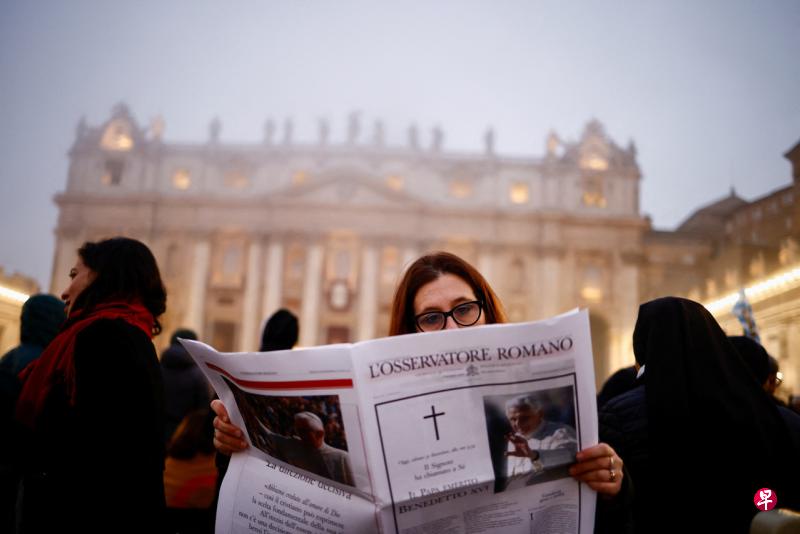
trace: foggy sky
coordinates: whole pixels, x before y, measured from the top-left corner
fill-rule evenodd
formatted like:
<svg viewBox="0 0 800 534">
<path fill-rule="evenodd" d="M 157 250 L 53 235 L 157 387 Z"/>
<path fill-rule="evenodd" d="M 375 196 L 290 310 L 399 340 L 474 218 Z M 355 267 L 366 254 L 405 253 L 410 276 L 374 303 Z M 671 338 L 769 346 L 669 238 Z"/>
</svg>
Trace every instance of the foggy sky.
<svg viewBox="0 0 800 534">
<path fill-rule="evenodd" d="M 401 143 L 412 121 L 420 127 L 425 146 L 435 125 L 443 128 L 445 150 L 481 151 L 483 131 L 493 126 L 498 154 L 542 156 L 547 132 L 553 128 L 563 139 L 577 140 L 589 119 L 598 118 L 618 145 L 636 142 L 642 175 L 641 207 L 658 228 L 672 229 L 697 208 L 728 194 L 730 187 L 749 200 L 790 183 L 790 165 L 781 155 L 800 139 L 800 2 L 794 0 L 636 1 L 405 1 L 401 2 L 313 1 L 43 1 L 1 0 L 0 5 L 0 266 L 35 277 L 47 290 L 51 271 L 56 210 L 51 197 L 66 187 L 67 153 L 81 115 L 94 127 L 107 119 L 114 104 L 124 100 L 141 127 L 160 114 L 166 121 L 165 141 L 205 141 L 209 121 L 217 115 L 222 122 L 222 142 L 261 140 L 264 120 L 294 118 L 296 139 L 314 141 L 319 117 L 330 119 L 332 141 L 344 138 L 348 113 L 359 109 L 365 129 L 376 119 L 384 120 L 389 143 Z"/>
</svg>

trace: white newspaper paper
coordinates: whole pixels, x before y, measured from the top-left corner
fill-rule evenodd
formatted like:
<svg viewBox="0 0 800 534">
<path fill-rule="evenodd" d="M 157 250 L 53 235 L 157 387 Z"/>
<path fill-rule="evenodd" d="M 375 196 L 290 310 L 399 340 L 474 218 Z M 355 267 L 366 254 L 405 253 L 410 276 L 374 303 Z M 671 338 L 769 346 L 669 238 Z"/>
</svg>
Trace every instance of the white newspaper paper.
<svg viewBox="0 0 800 534">
<path fill-rule="evenodd" d="M 233 423 L 246 430 L 249 449 L 233 455 L 221 492 L 217 515 L 216 532 L 339 534 L 384 532 L 401 534 L 510 533 L 592 533 L 596 494 L 567 475 L 576 451 L 597 443 L 597 416 L 588 314 L 584 309 L 534 323 L 495 325 L 393 337 L 357 343 L 268 353 L 219 353 L 200 342 L 184 342 L 229 410 Z M 522 455 L 511 441 L 528 444 Z"/>
</svg>

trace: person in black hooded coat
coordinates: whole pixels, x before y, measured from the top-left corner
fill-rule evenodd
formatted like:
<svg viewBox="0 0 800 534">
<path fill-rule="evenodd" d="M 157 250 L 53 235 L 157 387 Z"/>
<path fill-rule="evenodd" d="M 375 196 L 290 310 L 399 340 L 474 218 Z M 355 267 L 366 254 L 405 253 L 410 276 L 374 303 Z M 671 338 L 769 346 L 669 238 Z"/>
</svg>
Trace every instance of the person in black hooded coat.
<svg viewBox="0 0 800 534">
<path fill-rule="evenodd" d="M 644 368 L 638 387 L 609 401 L 600 412 L 601 439 L 609 443 L 624 460 L 636 488 L 634 499 L 634 518 L 637 532 L 709 531 L 731 533 L 747 533 L 753 516 L 758 512 L 753 499 L 763 487 L 773 490 L 778 500 L 778 507 L 798 508 L 798 459 L 791 454 L 788 430 L 767 394 L 760 388 L 716 321 L 701 304 L 681 298 L 665 297 L 641 305 L 633 337 L 634 352 L 638 366 Z"/>
<path fill-rule="evenodd" d="M 731 336 L 729 339 L 748 367 L 752 372 L 755 379 L 768 394 L 777 407 L 778 411 L 790 432 L 794 454 L 800 455 L 800 415 L 791 410 L 782 404 L 779 399 L 775 398 L 770 391 L 768 381 L 772 366 L 770 361 L 774 359 L 761 344 L 746 336 Z"/>
<path fill-rule="evenodd" d="M 8 351 L 0 360 L 0 416 L 3 428 L 12 428 L 15 403 L 22 386 L 17 376 L 28 364 L 37 359 L 45 348 L 58 333 L 66 318 L 63 301 L 52 295 L 38 294 L 30 297 L 23 305 L 20 318 L 20 345 Z M 19 462 L 12 450 L 10 440 L 0 440 L 0 532 L 13 532 L 15 525 L 15 508 L 20 477 Z"/>
<path fill-rule="evenodd" d="M 179 342 L 178 338 L 193 340 L 197 340 L 196 333 L 188 329 L 178 329 L 173 334 L 170 340 L 170 345 L 161 355 L 161 365 L 165 391 L 166 422 L 165 427 L 165 442 L 169 441 L 178 426 L 186 415 L 196 410 L 207 408 L 211 400 L 211 392 L 208 382 L 200 369 L 188 353 Z"/>
</svg>

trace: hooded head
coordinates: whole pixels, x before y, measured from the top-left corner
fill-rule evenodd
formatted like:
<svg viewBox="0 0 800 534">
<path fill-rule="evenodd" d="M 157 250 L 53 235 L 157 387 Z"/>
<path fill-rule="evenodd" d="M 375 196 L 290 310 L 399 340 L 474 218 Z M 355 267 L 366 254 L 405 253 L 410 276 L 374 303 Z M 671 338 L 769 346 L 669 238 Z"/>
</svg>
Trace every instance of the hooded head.
<svg viewBox="0 0 800 534">
<path fill-rule="evenodd" d="M 37 294 L 29 298 L 23 305 L 21 315 L 20 339 L 21 343 L 43 347 L 47 346 L 51 340 L 55 337 L 66 318 L 63 301 L 54 296 L 46 294 Z"/>
<path fill-rule="evenodd" d="M 263 330 L 260 348 L 260 352 L 291 349 L 297 342 L 299 329 L 297 317 L 293 313 L 286 309 L 280 309 L 272 315 L 266 323 Z"/>
<path fill-rule="evenodd" d="M 179 344 L 178 340 L 179 338 L 191 340 L 197 340 L 198 338 L 197 334 L 193 330 L 182 328 L 174 331 L 170 339 L 170 345 L 175 345 Z"/>
<path fill-rule="evenodd" d="M 762 386 L 766 381 L 770 372 L 770 357 L 764 347 L 754 340 L 745 336 L 730 336 L 729 340 L 755 377 L 758 383 Z"/>
</svg>

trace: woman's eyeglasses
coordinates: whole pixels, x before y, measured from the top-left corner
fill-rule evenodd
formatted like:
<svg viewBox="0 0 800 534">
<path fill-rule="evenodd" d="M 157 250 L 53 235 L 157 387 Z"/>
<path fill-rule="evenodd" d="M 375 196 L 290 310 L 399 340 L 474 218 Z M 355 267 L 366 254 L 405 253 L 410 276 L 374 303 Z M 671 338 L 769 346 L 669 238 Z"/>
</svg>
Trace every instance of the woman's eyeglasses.
<svg viewBox="0 0 800 534">
<path fill-rule="evenodd" d="M 430 332 L 444 329 L 446 325 L 448 317 L 452 317 L 456 324 L 463 327 L 472 326 L 480 319 L 483 305 L 481 301 L 471 301 L 460 304 L 449 311 L 436 311 L 428 312 L 415 316 L 415 322 L 418 329 L 423 332 Z"/>
</svg>

